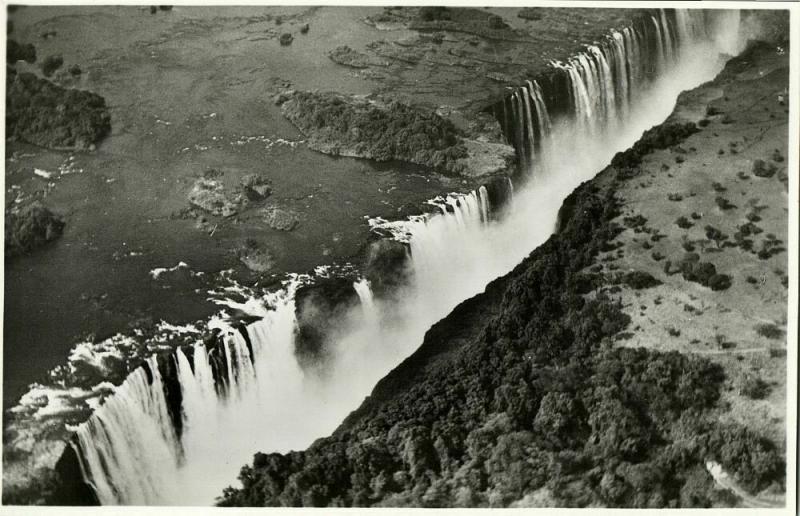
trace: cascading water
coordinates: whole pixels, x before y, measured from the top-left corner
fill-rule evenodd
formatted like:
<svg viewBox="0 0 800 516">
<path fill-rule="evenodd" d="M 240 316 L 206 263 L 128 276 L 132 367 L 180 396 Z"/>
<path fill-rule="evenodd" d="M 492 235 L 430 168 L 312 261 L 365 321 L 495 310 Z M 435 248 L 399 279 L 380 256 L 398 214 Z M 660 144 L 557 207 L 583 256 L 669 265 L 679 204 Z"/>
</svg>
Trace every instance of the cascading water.
<svg viewBox="0 0 800 516">
<path fill-rule="evenodd" d="M 617 31 L 565 63 L 553 63 L 569 77 L 570 112 L 554 116 L 548 113 L 554 93 L 531 81 L 513 91 L 502 107 L 504 129 L 527 171 L 537 168 L 499 218 L 486 189 L 434 199 L 438 214 L 385 224 L 387 228 L 410 243 L 409 284 L 390 299 L 374 299 L 366 280 L 353 285 L 362 303 L 345 318 L 328 344 L 332 353 L 325 376 L 303 372 L 294 353 L 296 281 L 263 299 L 262 319 L 246 327 L 246 335 L 220 321 L 217 326 L 224 334 L 224 353 L 198 342 L 190 352 L 177 351 L 174 358 L 181 395 L 180 412 L 182 432 L 175 432 L 156 361 L 132 374 L 77 432 L 77 450 L 85 479 L 103 504 L 210 504 L 255 452 L 281 452 L 308 447 L 316 438 L 329 434 L 367 395 L 376 382 L 420 344 L 427 329 L 451 311 L 460 302 L 480 292 L 489 281 L 509 271 L 552 233 L 563 198 L 607 164 L 616 152 L 629 147 L 644 130 L 668 117 L 678 93 L 713 78 L 723 65 L 719 51 L 731 52 L 739 19 L 736 11 L 668 11 L 653 18 L 659 33 L 643 24 Z M 642 65 L 659 56 L 657 73 L 645 73 Z M 672 49 L 669 59 L 663 56 L 666 47 Z"/>
</svg>

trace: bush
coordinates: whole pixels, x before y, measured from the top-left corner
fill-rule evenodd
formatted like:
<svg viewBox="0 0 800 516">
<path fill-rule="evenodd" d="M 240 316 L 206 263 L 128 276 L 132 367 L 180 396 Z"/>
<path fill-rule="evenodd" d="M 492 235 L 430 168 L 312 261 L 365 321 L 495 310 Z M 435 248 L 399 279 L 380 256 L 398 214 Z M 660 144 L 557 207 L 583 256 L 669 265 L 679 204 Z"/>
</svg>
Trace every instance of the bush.
<svg viewBox="0 0 800 516">
<path fill-rule="evenodd" d="M 41 68 L 43 73 L 46 77 L 50 77 L 53 73 L 63 65 L 63 57 L 60 55 L 51 55 L 46 58 L 42 64 Z"/>
<path fill-rule="evenodd" d="M 693 227 L 693 223 L 688 220 L 685 216 L 682 216 L 677 219 L 676 218 L 675 224 L 679 227 L 683 229 L 688 229 L 692 227 Z"/>
<path fill-rule="evenodd" d="M 22 60 L 32 64 L 36 62 L 37 57 L 34 45 L 30 44 L 18 44 L 15 40 L 7 39 L 7 64 L 14 66 L 18 60 Z"/>
<path fill-rule="evenodd" d="M 749 374 L 744 377 L 739 390 L 740 394 L 752 399 L 762 399 L 767 397 L 771 390 L 771 386 L 759 377 Z"/>
<path fill-rule="evenodd" d="M 714 274 L 708 281 L 708 287 L 715 291 L 724 290 L 728 289 L 731 285 L 731 280 L 730 276 L 723 274 Z"/>
<path fill-rule="evenodd" d="M 286 46 L 291 45 L 291 42 L 292 44 L 294 38 L 293 38 L 292 34 L 288 33 L 284 33 L 279 36 L 279 41 L 282 46 Z"/>
<path fill-rule="evenodd" d="M 768 163 L 761 159 L 756 159 L 753 163 L 752 167 L 752 171 L 753 175 L 763 178 L 769 178 L 773 176 L 776 172 L 777 168 L 774 163 Z"/>
<path fill-rule="evenodd" d="M 641 289 L 650 288 L 662 284 L 662 282 L 655 278 L 649 273 L 641 271 L 633 271 L 624 275 L 622 282 L 632 288 L 637 290 Z"/>
<path fill-rule="evenodd" d="M 719 196 L 715 198 L 716 205 L 717 204 L 720 209 L 725 210 L 735 209 L 737 205 L 733 205 L 728 199 Z"/>
<path fill-rule="evenodd" d="M 769 323 L 770 324 L 760 324 L 755 327 L 756 331 L 759 335 L 764 337 L 770 339 L 778 340 L 783 338 L 784 332 L 777 325 Z"/>
<path fill-rule="evenodd" d="M 722 242 L 728 239 L 728 236 L 718 229 L 710 225 L 706 225 L 704 229 L 705 229 L 705 234 L 708 239 L 715 242 L 718 248 L 720 247 Z"/>
</svg>

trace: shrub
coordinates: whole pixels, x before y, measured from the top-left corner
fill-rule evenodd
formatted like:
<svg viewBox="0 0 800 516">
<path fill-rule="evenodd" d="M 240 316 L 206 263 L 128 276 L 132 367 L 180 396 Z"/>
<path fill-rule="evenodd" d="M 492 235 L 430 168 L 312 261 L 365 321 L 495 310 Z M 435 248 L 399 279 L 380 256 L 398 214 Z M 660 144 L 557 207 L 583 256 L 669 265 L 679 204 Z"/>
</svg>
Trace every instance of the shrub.
<svg viewBox="0 0 800 516">
<path fill-rule="evenodd" d="M 37 57 L 34 45 L 30 44 L 18 44 L 15 40 L 7 39 L 7 64 L 11 65 L 15 65 L 17 61 L 22 60 L 32 64 L 36 62 Z"/>
<path fill-rule="evenodd" d="M 624 275 L 622 282 L 636 290 L 641 289 L 649 288 L 660 285 L 662 282 L 655 278 L 649 273 L 641 271 L 631 271 Z"/>
<path fill-rule="evenodd" d="M 771 386 L 759 377 L 749 374 L 745 376 L 739 389 L 740 394 L 753 399 L 762 399 L 768 396 L 771 390 Z"/>
<path fill-rule="evenodd" d="M 675 223 L 679 228 L 686 229 L 693 227 L 693 223 L 688 220 L 685 216 L 682 216 L 677 219 L 676 219 Z"/>
<path fill-rule="evenodd" d="M 777 167 L 772 163 L 768 163 L 761 159 L 756 159 L 753 163 L 752 167 L 752 171 L 753 175 L 763 178 L 769 178 L 773 176 L 777 170 Z"/>
<path fill-rule="evenodd" d="M 771 339 L 777 340 L 783 338 L 784 332 L 778 326 L 774 324 L 769 323 L 767 324 L 761 324 L 757 325 L 755 329 L 758 334 L 766 338 Z"/>
<path fill-rule="evenodd" d="M 706 225 L 704 229 L 705 229 L 705 234 L 708 239 L 715 242 L 718 248 L 720 247 L 722 242 L 728 239 L 728 236 L 718 229 L 710 225 Z"/>
<path fill-rule="evenodd" d="M 279 41 L 282 46 L 286 46 L 291 45 L 291 42 L 292 44 L 294 38 L 293 38 L 292 34 L 288 33 L 284 33 L 279 36 Z"/>
<path fill-rule="evenodd" d="M 708 281 L 708 287 L 715 291 L 724 290 L 728 289 L 731 285 L 731 280 L 730 276 L 723 274 L 714 274 Z"/>
<path fill-rule="evenodd" d="M 42 72 L 46 77 L 50 77 L 53 73 L 63 65 L 63 57 L 60 55 L 51 55 L 46 58 L 42 64 Z"/>
<path fill-rule="evenodd" d="M 729 200 L 720 196 L 719 196 L 715 198 L 716 205 L 717 204 L 720 209 L 725 210 L 735 209 L 737 206 L 732 204 Z"/>
</svg>

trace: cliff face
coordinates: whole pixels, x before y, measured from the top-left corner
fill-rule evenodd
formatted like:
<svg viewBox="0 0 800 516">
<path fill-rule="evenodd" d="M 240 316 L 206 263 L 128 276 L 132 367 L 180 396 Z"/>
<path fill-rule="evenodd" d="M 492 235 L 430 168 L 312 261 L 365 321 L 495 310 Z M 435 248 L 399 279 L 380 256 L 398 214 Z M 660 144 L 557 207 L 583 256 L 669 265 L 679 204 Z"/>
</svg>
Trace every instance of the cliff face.
<svg viewBox="0 0 800 516">
<path fill-rule="evenodd" d="M 558 232 L 503 278 L 490 283 L 485 292 L 465 302 L 429 330 L 421 347 L 378 384 L 369 398 L 328 438 L 320 439 L 306 451 L 284 454 L 256 454 L 252 465 L 241 469 L 241 488 L 227 488 L 219 505 L 352 506 L 621 506 L 644 507 L 728 506 L 741 503 L 729 490 L 718 490 L 706 464 L 714 462 L 730 475 L 741 493 L 782 492 L 785 472 L 782 445 L 775 435 L 730 412 L 731 361 L 683 347 L 653 345 L 666 339 L 643 322 L 644 298 L 661 306 L 665 297 L 690 288 L 708 304 L 734 293 L 746 302 L 758 303 L 757 296 L 738 271 L 739 255 L 721 262 L 726 253 L 748 252 L 743 229 L 720 254 L 709 250 L 725 239 L 712 232 L 696 237 L 697 257 L 680 257 L 665 267 L 652 248 L 671 257 L 683 241 L 666 228 L 666 203 L 648 204 L 653 212 L 639 218 L 635 211 L 650 202 L 638 192 L 649 182 L 668 189 L 696 188 L 692 202 L 710 219 L 712 210 L 720 232 L 727 232 L 721 218 L 732 210 L 702 190 L 703 182 L 736 181 L 738 164 L 724 162 L 718 170 L 685 175 L 722 154 L 715 147 L 694 142 L 715 139 L 737 119 L 752 126 L 771 126 L 774 131 L 748 147 L 761 154 L 760 144 L 786 145 L 784 106 L 772 91 L 788 78 L 787 59 L 770 46 L 758 45 L 730 63 L 719 79 L 683 96 L 672 120 L 647 132 L 631 151 L 617 155 L 612 165 L 576 190 L 564 203 Z M 752 243 L 756 260 L 784 260 L 778 232 L 766 244 Z M 746 83 L 765 92 L 758 116 L 736 87 Z M 692 322 L 702 331 L 714 331 L 709 318 Z M 718 107 L 716 99 L 740 98 L 742 103 Z M 663 163 L 663 155 L 680 163 L 680 173 Z M 781 353 L 766 354 L 781 371 Z M 780 186 L 778 162 L 769 183 Z M 763 191 L 764 199 L 780 199 L 780 192 Z M 785 298 L 778 298 L 774 307 L 785 309 Z M 766 62 L 773 73 L 759 76 Z M 775 222 L 786 225 L 778 207 Z M 702 107 L 701 116 L 688 116 Z M 771 169 L 766 161 L 757 169 Z"/>
</svg>

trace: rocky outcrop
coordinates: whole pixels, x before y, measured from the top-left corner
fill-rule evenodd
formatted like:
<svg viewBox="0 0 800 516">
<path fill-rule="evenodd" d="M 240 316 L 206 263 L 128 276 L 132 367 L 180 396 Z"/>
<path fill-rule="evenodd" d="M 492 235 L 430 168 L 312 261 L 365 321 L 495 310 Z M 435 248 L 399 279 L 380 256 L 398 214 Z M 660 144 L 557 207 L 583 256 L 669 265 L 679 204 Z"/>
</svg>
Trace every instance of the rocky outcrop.
<svg viewBox="0 0 800 516">
<path fill-rule="evenodd" d="M 351 278 L 334 277 L 317 280 L 314 284 L 304 285 L 298 288 L 295 294 L 295 300 L 297 323 L 297 333 L 295 339 L 295 353 L 301 365 L 305 367 L 310 367 L 324 361 L 331 350 L 325 348 L 326 339 L 336 334 L 337 325 L 341 324 L 349 311 L 359 303 L 359 299 L 353 287 L 353 282 Z"/>
<path fill-rule="evenodd" d="M 87 91 L 64 88 L 30 73 L 18 73 L 9 68 L 6 83 L 6 137 L 15 140 L 53 149 L 67 149 L 84 150 L 91 149 L 111 130 L 110 115 L 103 97 Z"/>
<path fill-rule="evenodd" d="M 274 268 L 274 259 L 270 250 L 253 239 L 247 239 L 242 245 L 235 249 L 234 253 L 241 262 L 251 271 L 259 274 L 268 272 Z"/>
<path fill-rule="evenodd" d="M 378 296 L 385 296 L 406 283 L 408 279 L 408 264 L 410 256 L 407 245 L 391 238 L 382 238 L 368 244 L 364 266 L 364 276 L 369 282 L 374 293 Z"/>
<path fill-rule="evenodd" d="M 353 68 L 366 68 L 371 65 L 380 66 L 388 66 L 387 62 L 379 59 L 375 59 L 368 55 L 357 51 L 346 45 L 342 45 L 328 52 L 328 57 L 333 61 L 339 64 Z"/>
<path fill-rule="evenodd" d="M 13 209 L 7 210 L 5 216 L 5 255 L 7 259 L 30 253 L 52 241 L 58 239 L 61 235 L 65 226 L 64 219 L 36 201 L 19 210 Z"/>
<path fill-rule="evenodd" d="M 295 229 L 299 223 L 299 216 L 293 211 L 275 206 L 266 206 L 261 212 L 264 222 L 271 228 L 280 231 L 291 231 Z"/>
</svg>

